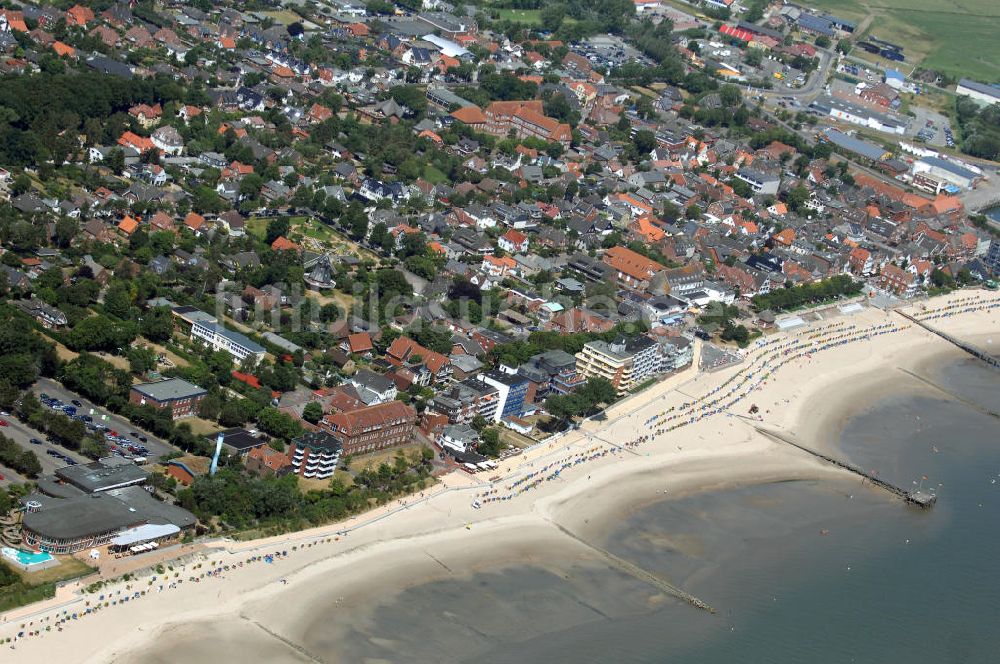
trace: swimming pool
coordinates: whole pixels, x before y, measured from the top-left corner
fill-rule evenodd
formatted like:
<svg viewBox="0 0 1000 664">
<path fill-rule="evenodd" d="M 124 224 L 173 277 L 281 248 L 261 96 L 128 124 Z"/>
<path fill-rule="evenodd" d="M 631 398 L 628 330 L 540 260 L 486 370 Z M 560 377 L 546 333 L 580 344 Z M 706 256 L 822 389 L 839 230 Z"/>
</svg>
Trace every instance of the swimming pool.
<svg viewBox="0 0 1000 664">
<path fill-rule="evenodd" d="M 6 547 L 3 547 L 2 552 L 3 556 L 13 561 L 27 569 L 34 565 L 37 565 L 49 562 L 53 560 L 53 556 L 46 552 L 28 552 Z"/>
</svg>

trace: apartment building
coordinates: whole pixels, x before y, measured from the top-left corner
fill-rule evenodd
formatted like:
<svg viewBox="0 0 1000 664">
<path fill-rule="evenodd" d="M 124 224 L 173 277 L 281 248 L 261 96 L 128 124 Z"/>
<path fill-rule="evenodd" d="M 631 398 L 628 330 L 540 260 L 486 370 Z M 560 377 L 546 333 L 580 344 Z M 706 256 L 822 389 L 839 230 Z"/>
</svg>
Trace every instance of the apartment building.
<svg viewBox="0 0 1000 664">
<path fill-rule="evenodd" d="M 497 390 L 497 407 L 491 418 L 484 415 L 488 421 L 500 422 L 503 418 L 521 416 L 533 401 L 535 392 L 535 384 L 525 377 L 517 374 L 494 370 L 478 376 L 479 380 Z"/>
<path fill-rule="evenodd" d="M 552 350 L 532 357 L 529 361 L 519 367 L 518 373 L 534 383 L 535 387 L 536 398 L 541 398 L 553 394 L 564 395 L 573 391 L 585 383 L 586 379 L 577 372 L 576 357 L 562 350 Z"/>
<path fill-rule="evenodd" d="M 469 423 L 476 415 L 480 415 L 489 421 L 494 420 L 500 403 L 499 389 L 475 378 L 468 378 L 435 395 L 427 404 L 428 411 L 446 416 L 451 424 Z"/>
<path fill-rule="evenodd" d="M 340 441 L 325 430 L 307 433 L 291 441 L 287 454 L 291 461 L 291 471 L 305 478 L 327 479 L 333 476 L 344 448 Z"/>
<path fill-rule="evenodd" d="M 776 195 L 780 184 L 780 175 L 766 172 L 751 168 L 741 168 L 735 173 L 735 177 L 748 184 L 754 194 L 769 195 Z"/>
<path fill-rule="evenodd" d="M 600 340 L 588 342 L 576 356 L 576 368 L 578 373 L 586 378 L 599 377 L 608 380 L 616 389 L 619 396 L 627 393 L 664 369 L 663 355 L 657 343 L 645 336 L 640 336 L 627 340 L 621 339 L 610 343 Z"/>
</svg>

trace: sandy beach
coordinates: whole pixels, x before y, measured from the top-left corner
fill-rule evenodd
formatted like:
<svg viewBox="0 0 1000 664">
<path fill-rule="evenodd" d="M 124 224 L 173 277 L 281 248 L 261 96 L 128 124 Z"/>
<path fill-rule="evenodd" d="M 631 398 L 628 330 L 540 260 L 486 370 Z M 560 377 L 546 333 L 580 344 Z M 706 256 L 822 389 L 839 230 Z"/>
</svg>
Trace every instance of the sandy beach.
<svg viewBox="0 0 1000 664">
<path fill-rule="evenodd" d="M 834 433 L 878 396 L 903 390 L 936 390 L 907 371 L 927 379 L 925 368 L 933 359 L 962 351 L 896 313 L 867 308 L 854 314 L 833 316 L 784 333 L 771 334 L 746 350 L 744 363 L 714 373 L 683 372 L 608 409 L 606 416 L 505 462 L 496 481 L 455 472 L 427 493 L 338 524 L 256 542 L 206 541 L 208 549 L 167 570 L 81 596 L 79 587 L 65 586 L 51 602 L 7 613 L 0 622 L 0 639 L 39 630 L 40 635 L 19 637 L 11 654 L 21 662 L 41 658 L 65 662 L 215 662 L 219 659 L 275 662 L 356 661 L 348 651 L 329 659 L 345 629 L 365 629 L 376 602 L 389 600 L 405 588 L 436 579 L 465 578 L 477 571 L 529 563 L 543 569 L 551 563 L 607 566 L 607 559 L 587 541 L 630 510 L 651 502 L 738 485 L 842 476 L 844 472 L 757 432 L 757 426 L 784 433 L 809 446 L 830 450 Z M 962 291 L 905 308 L 916 317 L 939 315 L 926 323 L 984 349 L 1000 343 L 1000 295 L 986 291 Z M 649 586 L 649 603 L 667 601 L 660 590 Z M 504 624 L 512 631 L 528 616 Z"/>
</svg>

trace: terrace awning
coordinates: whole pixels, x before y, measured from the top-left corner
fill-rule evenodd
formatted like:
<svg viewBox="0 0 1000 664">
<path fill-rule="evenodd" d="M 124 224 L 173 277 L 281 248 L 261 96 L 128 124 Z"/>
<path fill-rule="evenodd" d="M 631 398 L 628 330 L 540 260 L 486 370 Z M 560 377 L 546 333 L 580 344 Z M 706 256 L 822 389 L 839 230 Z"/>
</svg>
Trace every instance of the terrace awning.
<svg viewBox="0 0 1000 664">
<path fill-rule="evenodd" d="M 111 545 L 124 547 L 138 544 L 174 535 L 180 532 L 180 528 L 173 524 L 146 524 L 125 531 L 111 541 Z"/>
</svg>

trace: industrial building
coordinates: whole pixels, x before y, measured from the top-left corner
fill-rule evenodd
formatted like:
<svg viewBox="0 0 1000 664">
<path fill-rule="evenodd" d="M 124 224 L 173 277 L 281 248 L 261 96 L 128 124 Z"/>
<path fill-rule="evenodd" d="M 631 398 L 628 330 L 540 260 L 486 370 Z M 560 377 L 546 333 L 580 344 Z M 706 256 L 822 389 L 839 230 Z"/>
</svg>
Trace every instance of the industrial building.
<svg viewBox="0 0 1000 664">
<path fill-rule="evenodd" d="M 810 104 L 810 108 L 836 119 L 871 128 L 879 131 L 901 135 L 905 133 L 907 122 L 889 115 L 873 111 L 863 106 L 829 96 L 822 96 Z"/>
<path fill-rule="evenodd" d="M 990 105 L 1000 102 L 1000 86 L 985 84 L 963 78 L 959 82 L 956 89 L 956 94 L 969 97 L 978 103 L 985 105 Z"/>
<path fill-rule="evenodd" d="M 839 131 L 832 128 L 827 128 L 822 135 L 823 140 L 827 141 L 838 148 L 850 153 L 854 156 L 859 157 L 874 162 L 878 162 L 886 158 L 891 155 L 886 149 L 878 145 L 854 137 Z"/>
<path fill-rule="evenodd" d="M 982 176 L 971 169 L 939 157 L 928 156 L 915 161 L 913 165 L 913 183 L 915 187 L 936 194 L 943 192 L 953 194 L 972 188 Z"/>
</svg>

